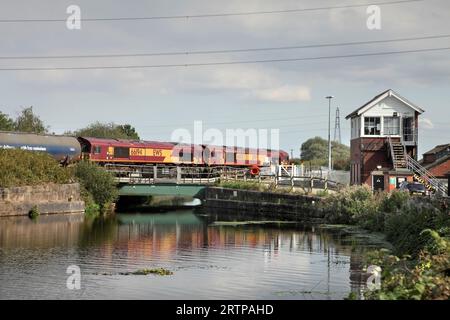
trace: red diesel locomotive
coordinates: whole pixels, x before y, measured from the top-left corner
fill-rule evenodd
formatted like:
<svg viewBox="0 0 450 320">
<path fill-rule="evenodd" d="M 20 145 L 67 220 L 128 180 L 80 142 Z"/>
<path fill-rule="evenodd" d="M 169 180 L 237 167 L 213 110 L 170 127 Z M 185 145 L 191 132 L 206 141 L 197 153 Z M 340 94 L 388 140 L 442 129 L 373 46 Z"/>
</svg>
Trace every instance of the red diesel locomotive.
<svg viewBox="0 0 450 320">
<path fill-rule="evenodd" d="M 138 141 L 115 139 L 106 139 L 83 137 L 79 137 L 78 140 L 81 146 L 82 158 L 102 164 L 114 163 L 119 164 L 178 164 L 198 166 L 206 165 L 211 166 L 221 166 L 258 167 L 267 166 L 271 164 L 279 164 L 289 162 L 289 156 L 287 152 L 276 150 L 218 146 L 192 145 L 166 142 L 144 141 Z"/>
</svg>

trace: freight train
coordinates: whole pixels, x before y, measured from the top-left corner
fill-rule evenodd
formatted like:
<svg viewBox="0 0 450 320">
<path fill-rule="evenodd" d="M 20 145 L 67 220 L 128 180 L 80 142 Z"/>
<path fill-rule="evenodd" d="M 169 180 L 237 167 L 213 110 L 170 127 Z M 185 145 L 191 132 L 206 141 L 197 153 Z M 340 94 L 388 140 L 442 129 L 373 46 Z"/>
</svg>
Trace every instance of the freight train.
<svg viewBox="0 0 450 320">
<path fill-rule="evenodd" d="M 142 141 L 115 139 L 108 139 L 85 137 L 75 137 L 52 135 L 40 135 L 28 133 L 6 132 L 0 132 L 0 148 L 9 149 L 21 149 L 35 151 L 47 152 L 62 164 L 66 165 L 72 162 L 83 159 L 95 162 L 101 165 L 112 164 L 173 165 L 181 164 L 195 166 L 233 166 L 251 168 L 253 173 L 259 172 L 258 168 L 275 164 L 281 164 L 289 162 L 289 155 L 285 151 L 279 150 L 245 148 L 235 147 L 186 144 L 182 144 L 171 142 Z"/>
</svg>

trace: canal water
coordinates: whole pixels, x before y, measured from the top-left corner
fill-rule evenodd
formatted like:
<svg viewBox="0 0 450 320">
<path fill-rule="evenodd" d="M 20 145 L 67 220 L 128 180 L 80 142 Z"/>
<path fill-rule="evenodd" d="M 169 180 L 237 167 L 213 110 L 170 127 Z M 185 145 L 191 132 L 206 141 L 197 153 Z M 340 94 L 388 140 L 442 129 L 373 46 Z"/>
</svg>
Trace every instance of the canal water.
<svg viewBox="0 0 450 320">
<path fill-rule="evenodd" d="M 232 222 L 188 210 L 153 214 L 119 214 L 105 218 L 88 219 L 81 215 L 60 215 L 40 216 L 36 221 L 24 217 L 0 218 L 0 299 L 343 299 L 351 292 L 357 293 L 361 289 L 360 256 L 369 246 L 360 242 L 361 238 L 339 230 L 272 221 L 248 221 Z M 68 290 L 67 285 L 67 268 L 72 265 L 79 266 L 81 274 L 79 290 Z M 172 271 L 174 275 L 124 275 L 140 269 L 161 267 Z"/>
</svg>

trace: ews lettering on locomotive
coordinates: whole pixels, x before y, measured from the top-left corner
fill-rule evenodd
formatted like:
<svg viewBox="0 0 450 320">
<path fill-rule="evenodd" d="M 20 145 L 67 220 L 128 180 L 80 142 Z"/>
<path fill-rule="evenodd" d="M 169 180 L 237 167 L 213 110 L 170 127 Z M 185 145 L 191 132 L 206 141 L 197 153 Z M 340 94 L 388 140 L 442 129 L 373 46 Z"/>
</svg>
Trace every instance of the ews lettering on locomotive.
<svg viewBox="0 0 450 320">
<path fill-rule="evenodd" d="M 133 156 L 138 156 L 159 157 L 163 156 L 163 150 L 161 149 L 141 148 L 130 148 L 130 155 Z"/>
</svg>

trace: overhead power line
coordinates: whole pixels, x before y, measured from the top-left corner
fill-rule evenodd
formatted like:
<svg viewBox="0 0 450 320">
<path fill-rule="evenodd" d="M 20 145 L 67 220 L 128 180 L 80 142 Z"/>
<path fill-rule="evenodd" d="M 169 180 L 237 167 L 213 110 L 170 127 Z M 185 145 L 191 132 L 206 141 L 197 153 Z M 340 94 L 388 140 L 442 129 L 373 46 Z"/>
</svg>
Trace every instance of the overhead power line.
<svg viewBox="0 0 450 320">
<path fill-rule="evenodd" d="M 304 124 L 298 122 L 301 120 L 312 118 L 317 118 L 328 115 L 326 114 L 310 114 L 302 116 L 285 118 L 272 118 L 274 117 L 261 119 L 241 120 L 235 120 L 216 122 L 212 122 L 205 120 L 197 119 L 200 121 L 202 121 L 204 126 L 207 127 L 214 125 L 221 125 L 243 123 L 268 122 L 279 121 L 294 120 L 296 121 L 295 126 L 304 125 L 319 124 L 324 122 L 314 123 L 308 122 Z M 162 124 L 157 124 L 162 121 L 158 121 L 156 124 L 154 123 L 143 125 L 143 127 L 159 128 L 163 128 L 167 127 L 169 128 L 182 127 L 189 127 L 193 125 L 195 120 L 191 121 L 193 122 L 188 123 Z M 283 127 L 288 126 L 292 126 L 290 125 L 283 125 Z"/>
<path fill-rule="evenodd" d="M 0 71 L 45 71 L 68 70 L 89 70 L 112 69 L 135 69 L 158 68 L 192 67 L 205 66 L 235 65 L 240 64 L 274 63 L 279 62 L 294 62 L 305 61 L 324 60 L 348 58 L 391 55 L 413 53 L 430 52 L 434 52 L 450 50 L 450 47 L 443 47 L 439 48 L 430 48 L 395 51 L 376 52 L 355 54 L 310 57 L 292 58 L 271 59 L 255 60 L 228 61 L 220 62 L 211 62 L 189 63 L 167 64 L 137 65 L 115 66 L 90 66 L 68 67 L 24 67 L 4 68 L 0 68 Z"/>
<path fill-rule="evenodd" d="M 170 20 L 183 19 L 206 18 L 238 16 L 257 15 L 276 14 L 289 13 L 295 13 L 319 11 L 351 8 L 366 7 L 370 5 L 392 5 L 427 1 L 425 0 L 400 0 L 398 1 L 390 1 L 371 3 L 365 3 L 342 5 L 321 7 L 305 8 L 299 8 L 279 10 L 255 11 L 237 12 L 215 13 L 196 14 L 186 15 L 151 16 L 143 17 L 125 17 L 93 18 L 82 18 L 81 21 L 128 21 L 151 20 Z M 67 19 L 1 19 L 0 23 L 18 23 L 41 22 L 65 22 Z"/>
<path fill-rule="evenodd" d="M 51 59 L 64 59 L 87 58 L 109 58 L 132 57 L 161 56 L 192 55 L 220 54 L 227 53 L 257 52 L 264 51 L 271 51 L 314 48 L 333 47 L 373 44 L 401 42 L 437 39 L 450 38 L 450 34 L 446 34 L 444 35 L 436 35 L 417 37 L 398 38 L 381 40 L 353 41 L 355 42 L 328 43 L 301 45 L 273 47 L 251 48 L 236 49 L 214 50 L 188 51 L 159 52 L 147 53 L 102 54 L 82 55 L 57 55 L 35 56 L 0 56 L 0 60 Z"/>
</svg>

